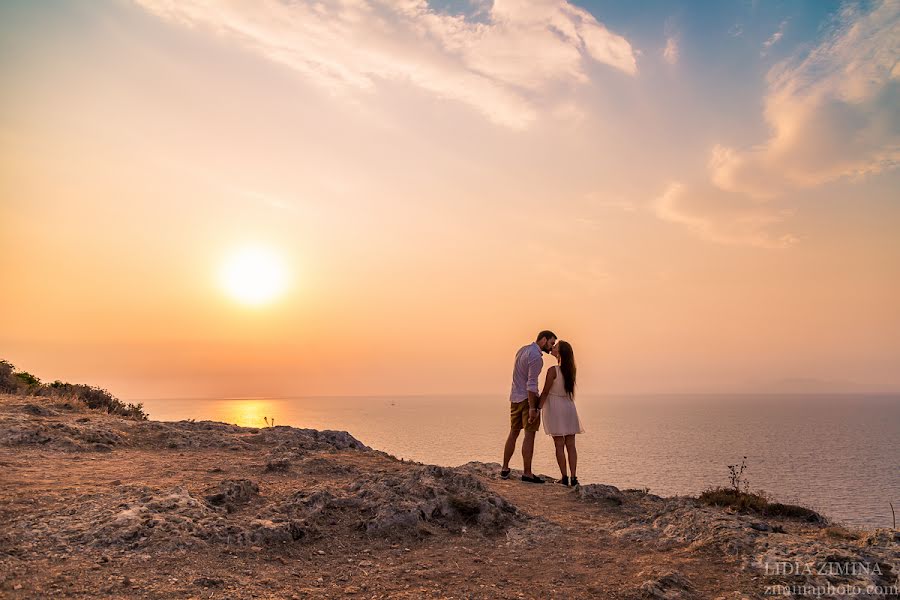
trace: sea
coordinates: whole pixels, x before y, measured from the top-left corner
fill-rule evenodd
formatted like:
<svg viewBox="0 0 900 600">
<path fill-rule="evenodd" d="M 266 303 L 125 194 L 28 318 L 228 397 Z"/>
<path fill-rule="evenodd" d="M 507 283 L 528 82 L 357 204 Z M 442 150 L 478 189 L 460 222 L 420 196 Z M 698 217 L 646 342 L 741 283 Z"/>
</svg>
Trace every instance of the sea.
<svg viewBox="0 0 900 600">
<path fill-rule="evenodd" d="M 728 465 L 746 464 L 743 476 L 752 491 L 764 490 L 777 501 L 805 505 L 825 515 L 835 523 L 858 528 L 892 527 L 892 506 L 900 513 L 900 395 L 825 395 L 578 395 L 576 403 L 586 433 L 577 436 L 578 476 L 581 483 L 605 483 L 624 489 L 639 488 L 661 496 L 695 495 L 711 487 L 730 485 Z M 141 399 L 151 419 L 170 421 L 185 419 L 212 420 L 259 428 L 270 424 L 347 431 L 367 445 L 403 459 L 453 467 L 470 461 L 501 462 L 503 445 L 509 429 L 509 402 L 503 394 L 463 396 L 412 396 L 203 399 Z M 540 431 L 535 445 L 534 472 L 559 477 L 551 438 Z M 510 466 L 522 468 L 519 446 Z"/>
</svg>

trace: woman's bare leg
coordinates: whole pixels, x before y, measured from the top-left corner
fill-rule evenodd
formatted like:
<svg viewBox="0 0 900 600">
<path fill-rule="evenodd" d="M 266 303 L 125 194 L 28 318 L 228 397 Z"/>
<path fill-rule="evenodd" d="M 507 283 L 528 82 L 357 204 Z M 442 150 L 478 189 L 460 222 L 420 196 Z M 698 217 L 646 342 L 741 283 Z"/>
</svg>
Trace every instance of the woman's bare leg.
<svg viewBox="0 0 900 600">
<path fill-rule="evenodd" d="M 553 439 L 554 440 L 556 457 L 562 478 L 567 476 L 565 450 L 565 436 L 554 436 Z"/>
<path fill-rule="evenodd" d="M 570 471 L 573 478 L 576 477 L 577 457 L 577 452 L 575 444 L 575 435 L 567 435 L 564 439 L 565 447 L 568 453 L 568 459 Z M 560 453 L 559 446 L 557 446 L 557 457 Z M 556 441 L 558 438 L 554 438 Z"/>
</svg>

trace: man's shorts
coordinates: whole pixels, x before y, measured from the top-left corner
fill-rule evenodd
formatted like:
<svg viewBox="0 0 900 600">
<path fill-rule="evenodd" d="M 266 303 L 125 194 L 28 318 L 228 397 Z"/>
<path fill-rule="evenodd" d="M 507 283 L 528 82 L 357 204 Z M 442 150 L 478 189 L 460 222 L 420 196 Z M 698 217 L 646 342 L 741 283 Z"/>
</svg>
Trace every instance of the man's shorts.
<svg viewBox="0 0 900 600">
<path fill-rule="evenodd" d="M 511 403 L 510 420 L 511 429 L 514 430 L 524 429 L 529 432 L 535 432 L 539 431 L 540 425 L 540 416 L 533 423 L 529 423 L 529 403 L 527 399 L 517 403 Z"/>
</svg>

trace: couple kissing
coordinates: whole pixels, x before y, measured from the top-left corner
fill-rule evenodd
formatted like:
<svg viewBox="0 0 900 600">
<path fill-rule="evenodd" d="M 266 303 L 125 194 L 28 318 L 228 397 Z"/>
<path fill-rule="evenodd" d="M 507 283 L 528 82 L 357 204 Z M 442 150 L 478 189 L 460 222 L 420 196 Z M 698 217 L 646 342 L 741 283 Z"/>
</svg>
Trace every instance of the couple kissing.
<svg viewBox="0 0 900 600">
<path fill-rule="evenodd" d="M 584 432 L 574 402 L 576 370 L 572 345 L 559 339 L 552 331 L 544 330 L 539 333 L 535 341 L 519 349 L 515 358 L 510 396 L 510 430 L 504 449 L 503 462 L 500 477 L 508 480 L 510 473 L 509 462 L 515 450 L 516 443 L 521 431 L 525 430 L 522 452 L 524 466 L 522 482 L 541 484 L 545 481 L 533 474 L 532 469 L 535 435 L 543 423 L 545 433 L 553 438 L 557 461 L 561 474 L 560 484 L 575 486 L 579 484 L 576 473 L 577 463 L 577 451 L 575 445 L 575 435 Z M 538 380 L 543 367 L 543 353 L 548 353 L 557 359 L 558 364 L 547 371 L 542 393 L 538 389 Z M 568 454 L 568 472 L 566 456 Z"/>
</svg>

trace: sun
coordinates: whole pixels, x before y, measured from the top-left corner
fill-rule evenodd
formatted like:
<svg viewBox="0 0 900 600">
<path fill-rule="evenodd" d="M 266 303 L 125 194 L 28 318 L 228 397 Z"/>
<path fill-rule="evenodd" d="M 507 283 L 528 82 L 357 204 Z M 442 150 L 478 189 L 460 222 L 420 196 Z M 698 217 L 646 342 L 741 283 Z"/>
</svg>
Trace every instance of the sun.
<svg viewBox="0 0 900 600">
<path fill-rule="evenodd" d="M 276 253 L 262 246 L 246 246 L 236 250 L 226 258 L 220 271 L 220 283 L 227 294 L 241 303 L 249 305 L 261 305 L 271 302 L 283 293 L 287 284 L 287 273 L 284 263 Z"/>
</svg>

